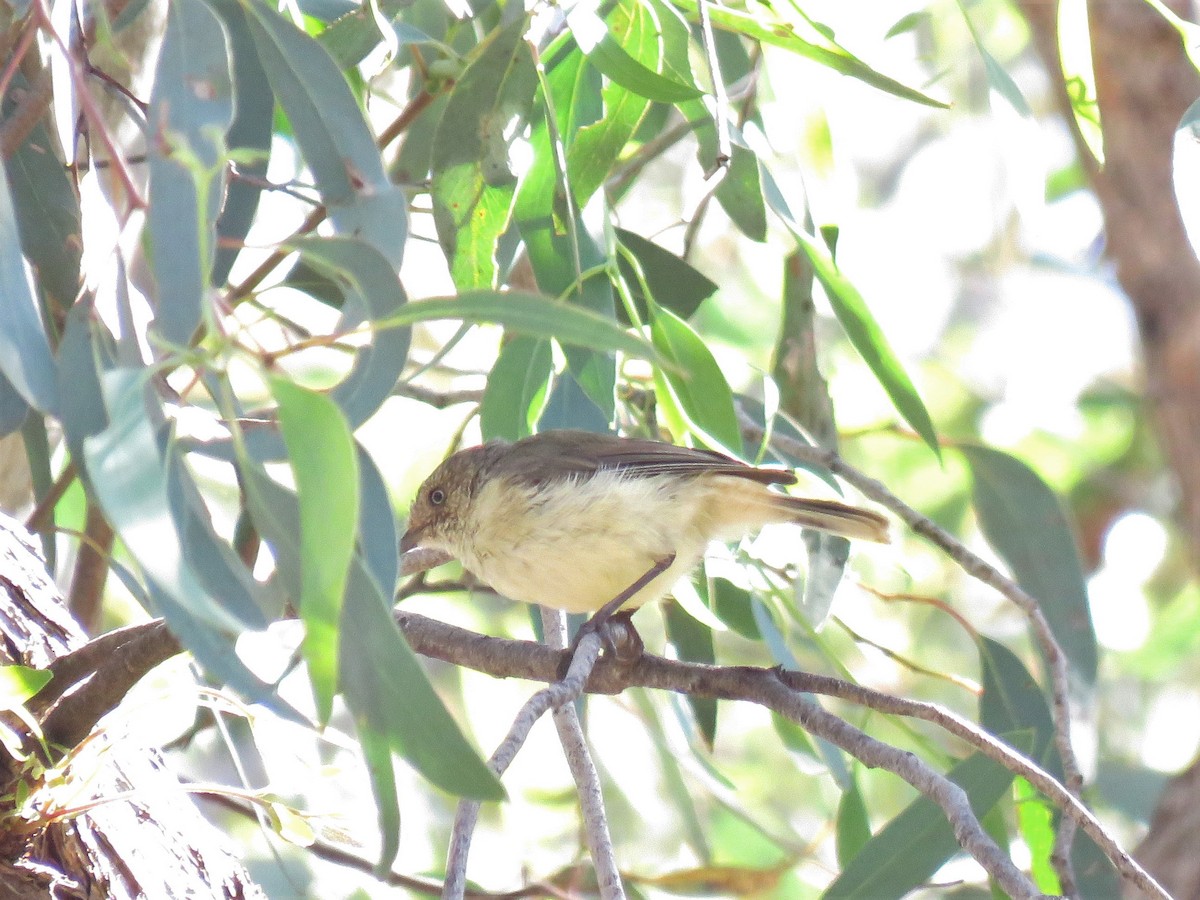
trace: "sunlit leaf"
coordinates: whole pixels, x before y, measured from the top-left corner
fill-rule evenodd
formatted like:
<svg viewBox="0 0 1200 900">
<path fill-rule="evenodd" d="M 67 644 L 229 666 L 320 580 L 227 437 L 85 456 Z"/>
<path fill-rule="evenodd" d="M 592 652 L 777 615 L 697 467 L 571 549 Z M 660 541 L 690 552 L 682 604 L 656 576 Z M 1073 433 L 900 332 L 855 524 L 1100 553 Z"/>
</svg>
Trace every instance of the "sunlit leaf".
<svg viewBox="0 0 1200 900">
<path fill-rule="evenodd" d="M 778 8 L 758 6 L 752 11 L 745 11 L 721 4 L 709 4 L 709 10 L 714 27 L 739 33 L 767 45 L 774 45 L 819 63 L 839 73 L 853 77 L 890 94 L 932 107 L 947 108 L 946 104 L 879 72 L 830 39 L 828 35 L 800 16 L 789 21 L 778 18 Z M 697 21 L 699 0 L 679 0 L 678 4 L 690 18 Z"/>
<path fill-rule="evenodd" d="M 656 308 L 652 313 L 650 328 L 653 343 L 661 358 L 671 363 L 673 367 L 656 374 L 656 382 L 664 382 L 668 389 L 666 397 L 659 391 L 659 401 L 666 413 L 668 402 L 677 403 L 683 418 L 679 425 L 717 440 L 720 446 L 738 454 L 742 446 L 741 434 L 733 404 L 732 392 L 718 364 L 705 343 L 687 323 L 666 309 Z"/>
<path fill-rule="evenodd" d="M 537 83 L 532 57 L 522 37 L 527 26 L 523 17 L 489 36 L 478 48 L 478 52 L 456 83 L 436 131 L 431 158 L 434 219 L 456 286 L 463 290 L 496 286 L 496 252 L 499 239 L 508 227 L 516 193 L 517 175 L 510 160 L 510 147 L 521 135 Z"/>
<path fill-rule="evenodd" d="M 1021 587 L 1038 601 L 1052 631 L 1076 673 L 1089 685 L 1095 684 L 1098 662 L 1097 642 L 1089 607 L 1081 562 L 1069 522 L 1057 497 L 1031 467 L 1007 453 L 977 445 L 964 445 L 959 448 L 972 469 L 974 501 L 984 535 L 1008 565 Z"/>
<path fill-rule="evenodd" d="M 51 680 L 52 676 L 48 670 L 32 668 L 20 665 L 0 665 L 0 710 L 8 711 L 19 707 L 36 694 Z"/>
<path fill-rule="evenodd" d="M 610 14 L 607 22 L 599 17 L 595 5 L 586 2 L 575 5 L 567 16 L 567 23 L 577 43 L 593 64 L 608 77 L 628 90 L 648 99 L 666 102 L 677 102 L 697 97 L 702 93 L 694 84 L 660 73 L 661 68 L 657 22 L 649 6 L 630 0 L 621 0 Z"/>
<path fill-rule="evenodd" d="M 338 631 L 350 560 L 354 551 L 359 511 L 359 486 L 355 445 L 348 426 L 335 402 L 325 395 L 301 388 L 284 378 L 271 378 L 271 390 L 277 402 L 279 422 L 296 482 L 299 509 L 302 562 L 299 613 L 306 629 L 301 649 L 308 666 L 316 700 L 318 720 L 328 722 L 337 685 Z"/>
</svg>

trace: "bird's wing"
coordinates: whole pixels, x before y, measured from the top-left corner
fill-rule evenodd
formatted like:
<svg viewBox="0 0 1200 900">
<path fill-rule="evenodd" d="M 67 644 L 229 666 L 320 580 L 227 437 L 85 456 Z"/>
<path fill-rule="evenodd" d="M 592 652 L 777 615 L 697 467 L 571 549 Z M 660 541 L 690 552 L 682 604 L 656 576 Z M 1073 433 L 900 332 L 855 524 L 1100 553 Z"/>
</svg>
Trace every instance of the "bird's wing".
<svg viewBox="0 0 1200 900">
<path fill-rule="evenodd" d="M 719 474 L 747 478 L 764 484 L 796 482 L 796 475 L 786 470 L 753 467 L 714 451 L 681 447 L 656 441 L 614 437 L 567 430 L 551 430 L 513 444 L 497 462 L 493 472 L 530 484 L 538 484 L 570 477 L 586 476 L 602 470 L 620 471 L 634 477 L 665 475 Z"/>
</svg>

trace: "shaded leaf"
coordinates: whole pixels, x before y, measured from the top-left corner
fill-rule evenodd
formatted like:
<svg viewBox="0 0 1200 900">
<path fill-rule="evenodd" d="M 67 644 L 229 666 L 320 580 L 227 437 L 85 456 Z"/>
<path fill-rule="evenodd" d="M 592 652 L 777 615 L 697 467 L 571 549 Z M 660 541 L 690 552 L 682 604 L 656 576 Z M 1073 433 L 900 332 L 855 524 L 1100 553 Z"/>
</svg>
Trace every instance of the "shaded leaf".
<svg viewBox="0 0 1200 900">
<path fill-rule="evenodd" d="M 245 6 L 250 31 L 274 93 L 289 118 L 303 157 L 312 171 L 324 203 L 339 234 L 358 237 L 377 248 L 395 269 L 400 265 L 408 230 L 407 201 L 404 192 L 389 182 L 369 127 L 342 73 L 322 46 L 260 0 L 249 0 Z"/>
<path fill-rule="evenodd" d="M 869 815 L 858 784 L 857 779 L 853 779 L 850 788 L 842 793 L 837 812 L 836 827 L 836 852 L 839 865 L 843 868 L 857 855 L 871 838 Z"/>
<path fill-rule="evenodd" d="M 693 314 L 703 301 L 715 293 L 719 286 L 680 257 L 636 233 L 623 229 L 616 229 L 617 239 L 635 258 L 640 268 L 650 300 L 685 320 Z M 646 293 L 630 262 L 624 255 L 619 255 L 618 264 L 622 275 L 629 287 L 643 321 L 649 318 Z M 631 324 L 623 305 L 617 305 L 617 319 L 627 326 Z"/>
<path fill-rule="evenodd" d="M 225 134 L 233 119 L 233 92 L 226 35 L 222 24 L 205 3 L 169 4 L 164 40 L 157 67 L 149 112 L 148 163 L 150 172 L 147 223 L 156 287 L 156 327 L 165 339 L 176 345 L 188 345 L 201 322 L 203 301 L 216 250 L 215 226 L 223 198 Z"/>
<path fill-rule="evenodd" d="M 26 417 L 29 410 L 29 406 L 4 375 L 0 371 L 0 437 L 6 436 L 20 428 Z"/>
<path fill-rule="evenodd" d="M 668 637 L 682 660 L 712 665 L 715 661 L 712 631 L 690 615 L 676 603 L 669 603 L 664 606 L 664 612 Z M 712 698 L 699 697 L 688 694 L 687 699 L 706 745 L 711 750 L 714 744 L 717 721 L 717 701 Z"/>
<path fill-rule="evenodd" d="M 47 295 L 52 309 L 65 310 L 72 304 L 79 288 L 82 249 L 81 214 L 78 197 L 52 137 L 43 121 L 37 121 L 25 139 L 4 163 L 19 231 L 21 248 L 37 275 L 39 288 Z M 16 112 L 18 98 L 29 88 L 23 72 L 12 72 L 11 89 L 6 92 L 0 106 L 6 119 Z"/>
<path fill-rule="evenodd" d="M 210 284 L 221 285 L 227 278 L 255 216 L 263 189 L 260 182 L 266 179 L 271 147 L 275 98 L 256 51 L 243 10 L 237 0 L 209 0 L 209 5 L 222 21 L 227 32 L 232 70 L 234 114 L 225 139 L 232 153 L 238 154 L 237 172 L 246 177 L 230 179 L 216 227 L 218 244 L 210 277 Z"/>
<path fill-rule="evenodd" d="M 333 279 L 345 299 L 337 330 L 349 330 L 365 319 L 372 327 L 372 341 L 359 349 L 352 371 L 331 391 L 331 398 L 341 409 L 353 430 L 373 415 L 391 394 L 407 359 L 412 331 L 395 320 L 407 310 L 405 292 L 394 269 L 375 246 L 354 238 L 306 237 L 294 240 L 291 245 L 300 250 L 303 259 L 319 273 Z"/>
<path fill-rule="evenodd" d="M 992 734 L 1019 731 L 1030 734 L 1031 758 L 1061 781 L 1063 776 L 1060 760 L 1054 746 L 1054 724 L 1044 692 L 1015 654 L 1001 643 L 980 635 L 979 641 L 980 663 L 984 690 L 980 700 L 980 724 Z"/>
<path fill-rule="evenodd" d="M 488 378 L 480 410 L 480 427 L 483 440 L 488 441 L 498 438 L 513 442 L 530 435 L 545 405 L 553 364 L 551 347 L 548 340 L 518 335 L 504 344 Z"/>
<path fill-rule="evenodd" d="M 1027 101 L 1014 80 L 986 48 L 963 2 L 959 0 L 959 7 L 977 50 L 982 60 L 990 87 L 999 94 L 1023 117 L 1032 119 L 1033 113 Z"/>
<path fill-rule="evenodd" d="M 539 430 L 544 431 L 552 429 L 577 429 L 606 434 L 611 432 L 611 420 L 605 414 L 583 390 L 574 376 L 568 371 L 558 375 L 539 421 Z"/>
<path fill-rule="evenodd" d="M 4 323 L 0 331 L 0 372 L 29 405 L 45 413 L 55 414 L 58 403 L 56 373 L 47 336 L 38 307 L 26 276 L 16 215 L 5 166 L 0 166 L 0 320 Z"/>
<path fill-rule="evenodd" d="M 388 489 L 381 472 L 371 456 L 357 441 L 355 446 L 359 481 L 360 506 L 358 528 L 359 552 L 365 567 L 386 598 L 394 596 L 399 564 L 397 549 L 399 544 L 395 513 L 390 502 Z"/>
<path fill-rule="evenodd" d="M 1081 562 L 1069 522 L 1056 496 L 1031 467 L 1007 453 L 977 445 L 964 445 L 959 448 L 970 466 L 973 478 L 973 497 L 983 533 L 1009 567 L 1023 589 L 1037 599 L 1055 637 L 1076 672 L 1089 686 L 1096 682 L 1098 658 L 1096 637 L 1089 609 Z"/>
<path fill-rule="evenodd" d="M 207 594 L 183 549 L 187 545 L 172 515 L 168 497 L 168 470 L 147 412 L 147 383 L 153 372 L 117 368 L 101 375 L 102 392 L 109 422 L 103 430 L 82 440 L 92 487 L 110 523 L 145 572 L 149 583 L 190 617 L 229 632 L 257 625 L 222 597 Z"/>
<path fill-rule="evenodd" d="M 319 722 L 328 722 L 337 685 L 338 629 L 350 561 L 355 547 L 359 510 L 359 486 L 355 445 L 349 427 L 333 399 L 304 389 L 285 379 L 272 376 L 269 386 L 278 406 L 278 419 L 295 478 L 299 508 L 299 532 L 302 558 L 299 613 L 306 630 L 301 648 L 313 685 Z"/>
<path fill-rule="evenodd" d="M 952 829 L 940 807 L 926 797 L 920 797 L 873 836 L 844 868 L 822 896 L 826 898 L 849 897 L 870 897 L 879 900 L 901 897 L 928 881 L 944 862 L 960 850 Z M 946 776 L 965 791 L 976 816 L 981 818 L 1004 797 L 1013 781 L 1014 775 L 995 762 L 977 753 L 955 766 Z M 1021 736 L 1009 733 L 1006 738 L 1017 747 Z"/>
<path fill-rule="evenodd" d="M 733 630 L 750 640 L 761 640 L 761 634 L 754 616 L 751 594 L 724 578 L 715 577 L 708 580 L 710 605 L 718 617 Z"/>
</svg>

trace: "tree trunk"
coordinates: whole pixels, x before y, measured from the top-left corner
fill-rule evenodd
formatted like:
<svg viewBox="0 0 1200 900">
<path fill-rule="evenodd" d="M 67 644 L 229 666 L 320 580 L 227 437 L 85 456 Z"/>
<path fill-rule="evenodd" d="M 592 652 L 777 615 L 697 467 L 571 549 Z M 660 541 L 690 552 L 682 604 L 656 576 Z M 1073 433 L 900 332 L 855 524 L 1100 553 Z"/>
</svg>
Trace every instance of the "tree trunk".
<svg viewBox="0 0 1200 900">
<path fill-rule="evenodd" d="M 1104 166 L 1094 161 L 1077 133 L 1076 145 L 1104 215 L 1108 253 L 1138 321 L 1146 381 L 1146 395 L 1162 451 L 1176 478 L 1179 492 L 1178 523 L 1192 551 L 1193 567 L 1200 571 L 1200 263 L 1186 233 L 1174 190 L 1172 161 L 1176 131 L 1183 113 L 1200 95 L 1200 78 L 1186 54 L 1178 32 L 1147 3 L 1124 0 L 1091 0 L 1088 6 L 1097 94 L 1104 137 Z M 1200 898 L 1200 857 L 1195 848 L 1200 819 L 1200 759 L 1166 786 L 1148 834 L 1136 855 L 1166 889 L 1179 898 Z M 1056 1 L 1019 0 L 1039 53 L 1058 92 L 1060 110 L 1070 126 L 1072 122 L 1058 54 Z M 1171 4 L 1182 16 L 1191 13 L 1187 4 Z"/>
<path fill-rule="evenodd" d="M 0 852 L 0 900 L 14 898 L 263 897 L 225 839 L 199 813 L 156 751 L 114 742 L 95 754 L 109 739 L 102 735 L 92 740 L 66 772 L 67 789 L 54 788 L 53 798 L 73 808 L 102 798 L 121 797 L 78 815 L 56 819 L 48 811 L 25 832 L 23 819 L 6 817 L 12 810 L 11 792 L 0 800 Z M 7 517 L 0 515 L 0 663 L 45 668 L 55 659 L 87 643 L 81 629 L 68 614 L 27 532 Z M 0 750 L 11 785 L 22 777 L 15 762 Z M 15 719 L 5 715 L 4 726 L 19 727 Z M 31 774 L 23 776 L 36 789 Z"/>
</svg>

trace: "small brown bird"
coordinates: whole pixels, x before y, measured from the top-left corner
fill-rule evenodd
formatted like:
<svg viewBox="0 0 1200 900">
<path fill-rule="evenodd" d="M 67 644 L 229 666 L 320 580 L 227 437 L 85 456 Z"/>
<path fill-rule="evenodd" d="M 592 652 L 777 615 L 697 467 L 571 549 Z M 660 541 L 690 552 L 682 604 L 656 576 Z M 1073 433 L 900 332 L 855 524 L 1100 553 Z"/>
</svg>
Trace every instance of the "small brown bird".
<svg viewBox="0 0 1200 900">
<path fill-rule="evenodd" d="M 595 612 L 658 565 L 664 569 L 623 605 L 628 610 L 659 599 L 700 562 L 709 542 L 734 540 L 769 523 L 794 523 L 848 537 L 884 543 L 888 541 L 888 522 L 881 514 L 832 501 L 794 497 L 769 489 L 770 484 L 795 484 L 796 476 L 788 470 L 753 467 L 716 452 L 578 431 L 560 430 L 541 433 L 513 443 L 495 442 L 453 453 L 425 480 L 413 504 L 401 551 L 421 546 L 445 551 L 460 560 L 466 569 L 508 598 L 576 612 Z"/>
</svg>

